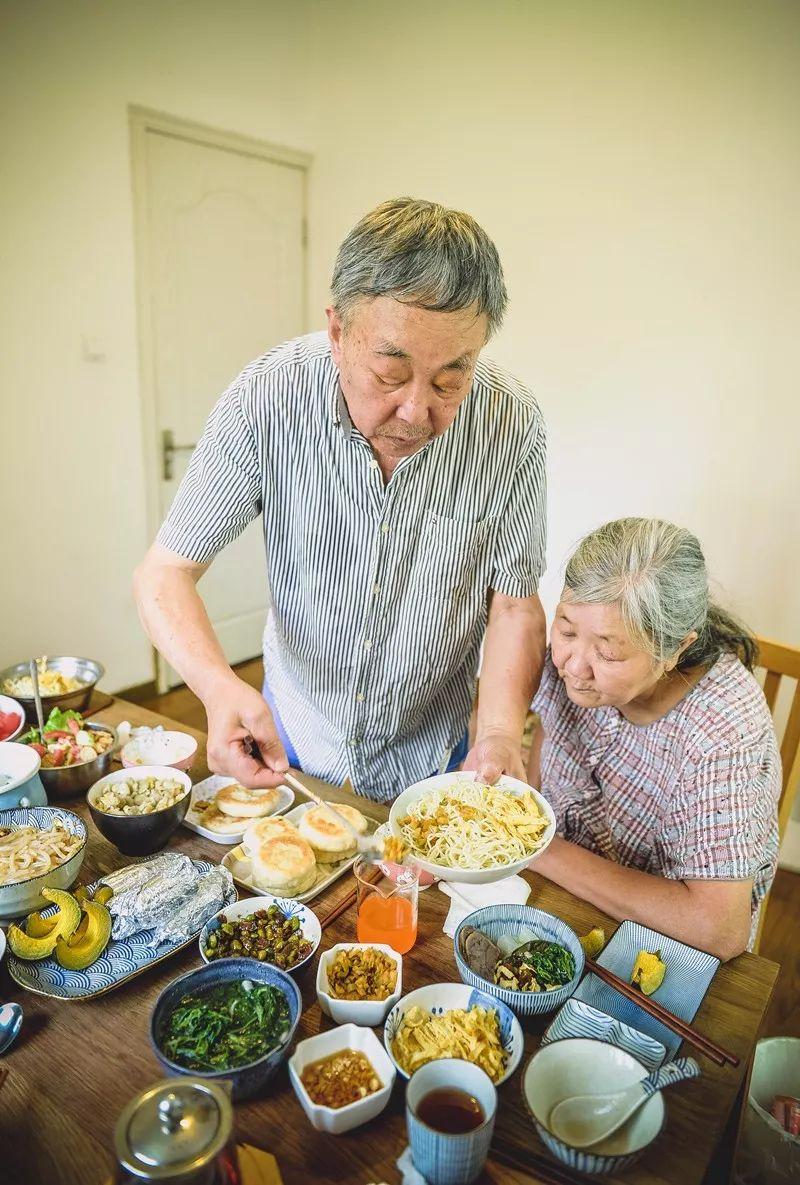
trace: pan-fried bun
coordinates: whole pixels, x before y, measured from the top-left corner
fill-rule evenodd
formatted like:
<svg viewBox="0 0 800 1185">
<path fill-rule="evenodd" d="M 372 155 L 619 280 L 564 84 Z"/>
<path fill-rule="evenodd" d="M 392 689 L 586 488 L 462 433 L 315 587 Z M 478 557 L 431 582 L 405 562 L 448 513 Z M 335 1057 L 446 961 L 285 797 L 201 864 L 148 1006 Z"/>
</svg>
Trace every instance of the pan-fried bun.
<svg viewBox="0 0 800 1185">
<path fill-rule="evenodd" d="M 356 843 L 349 829 L 324 807 L 314 806 L 304 813 L 299 822 L 298 827 L 299 834 L 308 841 L 318 862 L 323 863 L 333 863 L 350 857 L 356 853 Z M 367 831 L 367 821 L 360 811 L 351 806 L 342 804 L 332 804 L 339 813 L 346 818 L 360 835 Z"/>
<path fill-rule="evenodd" d="M 242 845 L 247 854 L 251 857 L 255 855 L 264 841 L 278 834 L 298 835 L 297 830 L 292 823 L 279 816 L 250 820 L 242 840 Z"/>
<path fill-rule="evenodd" d="M 316 862 L 310 845 L 297 834 L 279 833 L 265 840 L 251 857 L 253 879 L 262 889 L 280 896 L 296 896 L 312 886 L 316 877 Z"/>
<path fill-rule="evenodd" d="M 223 787 L 216 793 L 216 802 L 220 811 L 235 817 L 261 817 L 270 814 L 278 804 L 280 796 L 277 788 L 248 788 L 235 783 Z"/>
<path fill-rule="evenodd" d="M 213 801 L 199 816 L 199 822 L 206 828 L 217 833 L 231 835 L 240 833 L 253 821 L 249 818 L 235 817 L 222 813 Z"/>
</svg>

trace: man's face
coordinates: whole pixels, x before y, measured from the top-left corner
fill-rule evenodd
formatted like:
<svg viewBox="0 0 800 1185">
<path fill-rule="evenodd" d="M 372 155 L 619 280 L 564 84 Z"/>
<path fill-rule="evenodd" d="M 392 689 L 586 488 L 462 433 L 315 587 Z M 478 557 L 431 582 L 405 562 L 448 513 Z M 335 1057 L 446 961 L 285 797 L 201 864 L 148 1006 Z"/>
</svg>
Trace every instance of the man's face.
<svg viewBox="0 0 800 1185">
<path fill-rule="evenodd" d="M 477 357 L 486 339 L 488 322 L 485 314 L 476 315 L 475 306 L 453 312 L 434 312 L 407 305 L 385 296 L 361 301 L 351 313 L 346 328 L 333 308 L 327 310 L 329 335 L 333 357 L 339 369 L 343 394 L 353 423 L 380 457 L 391 463 L 411 455 L 449 427 L 471 386 Z"/>
</svg>

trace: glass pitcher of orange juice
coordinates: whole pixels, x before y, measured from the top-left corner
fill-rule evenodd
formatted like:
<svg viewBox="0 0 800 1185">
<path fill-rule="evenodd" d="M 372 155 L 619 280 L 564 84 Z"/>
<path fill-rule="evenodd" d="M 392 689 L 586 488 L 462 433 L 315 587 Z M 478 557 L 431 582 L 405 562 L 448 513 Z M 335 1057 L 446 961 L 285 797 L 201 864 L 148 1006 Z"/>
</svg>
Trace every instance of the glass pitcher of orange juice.
<svg viewBox="0 0 800 1185">
<path fill-rule="evenodd" d="M 359 943 L 388 943 L 397 953 L 406 954 L 416 942 L 419 880 L 417 869 L 402 866 L 395 880 L 383 875 L 376 881 L 368 879 L 381 870 L 378 866 L 361 858 L 355 862 L 354 871 L 357 883 L 357 936 Z"/>
</svg>

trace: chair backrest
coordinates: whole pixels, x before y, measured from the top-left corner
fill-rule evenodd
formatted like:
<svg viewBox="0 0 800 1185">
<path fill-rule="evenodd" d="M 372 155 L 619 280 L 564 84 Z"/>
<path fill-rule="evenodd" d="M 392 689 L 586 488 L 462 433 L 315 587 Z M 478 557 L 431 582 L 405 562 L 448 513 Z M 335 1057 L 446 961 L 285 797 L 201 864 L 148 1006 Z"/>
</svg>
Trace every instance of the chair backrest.
<svg viewBox="0 0 800 1185">
<path fill-rule="evenodd" d="M 800 649 L 789 647 L 769 640 L 758 638 L 759 651 L 758 666 L 767 670 L 763 689 L 770 711 L 774 713 L 781 682 L 784 677 L 797 681 L 780 746 L 783 773 L 782 782 L 782 791 L 779 809 L 779 831 L 782 839 L 790 818 L 794 799 L 800 780 Z"/>
</svg>

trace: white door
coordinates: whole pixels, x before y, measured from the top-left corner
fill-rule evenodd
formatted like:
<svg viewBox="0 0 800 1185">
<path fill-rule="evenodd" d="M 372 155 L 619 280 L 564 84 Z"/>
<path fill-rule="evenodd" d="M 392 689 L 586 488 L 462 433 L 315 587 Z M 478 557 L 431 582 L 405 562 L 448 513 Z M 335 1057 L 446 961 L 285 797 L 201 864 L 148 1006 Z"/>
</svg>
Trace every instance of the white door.
<svg viewBox="0 0 800 1185">
<path fill-rule="evenodd" d="M 168 509 L 214 401 L 245 365 L 272 346 L 305 331 L 305 167 L 216 142 L 205 142 L 195 133 L 181 135 L 144 125 L 140 130 L 139 177 L 139 242 L 143 289 L 139 295 L 148 347 L 141 355 L 149 365 L 151 416 L 145 416 L 150 448 L 151 504 L 160 522 Z M 258 519 L 216 559 L 199 586 L 213 626 L 231 664 L 260 654 L 267 598 L 263 537 Z M 158 671 L 160 686 L 175 685 L 179 676 L 162 661 Z"/>
</svg>

